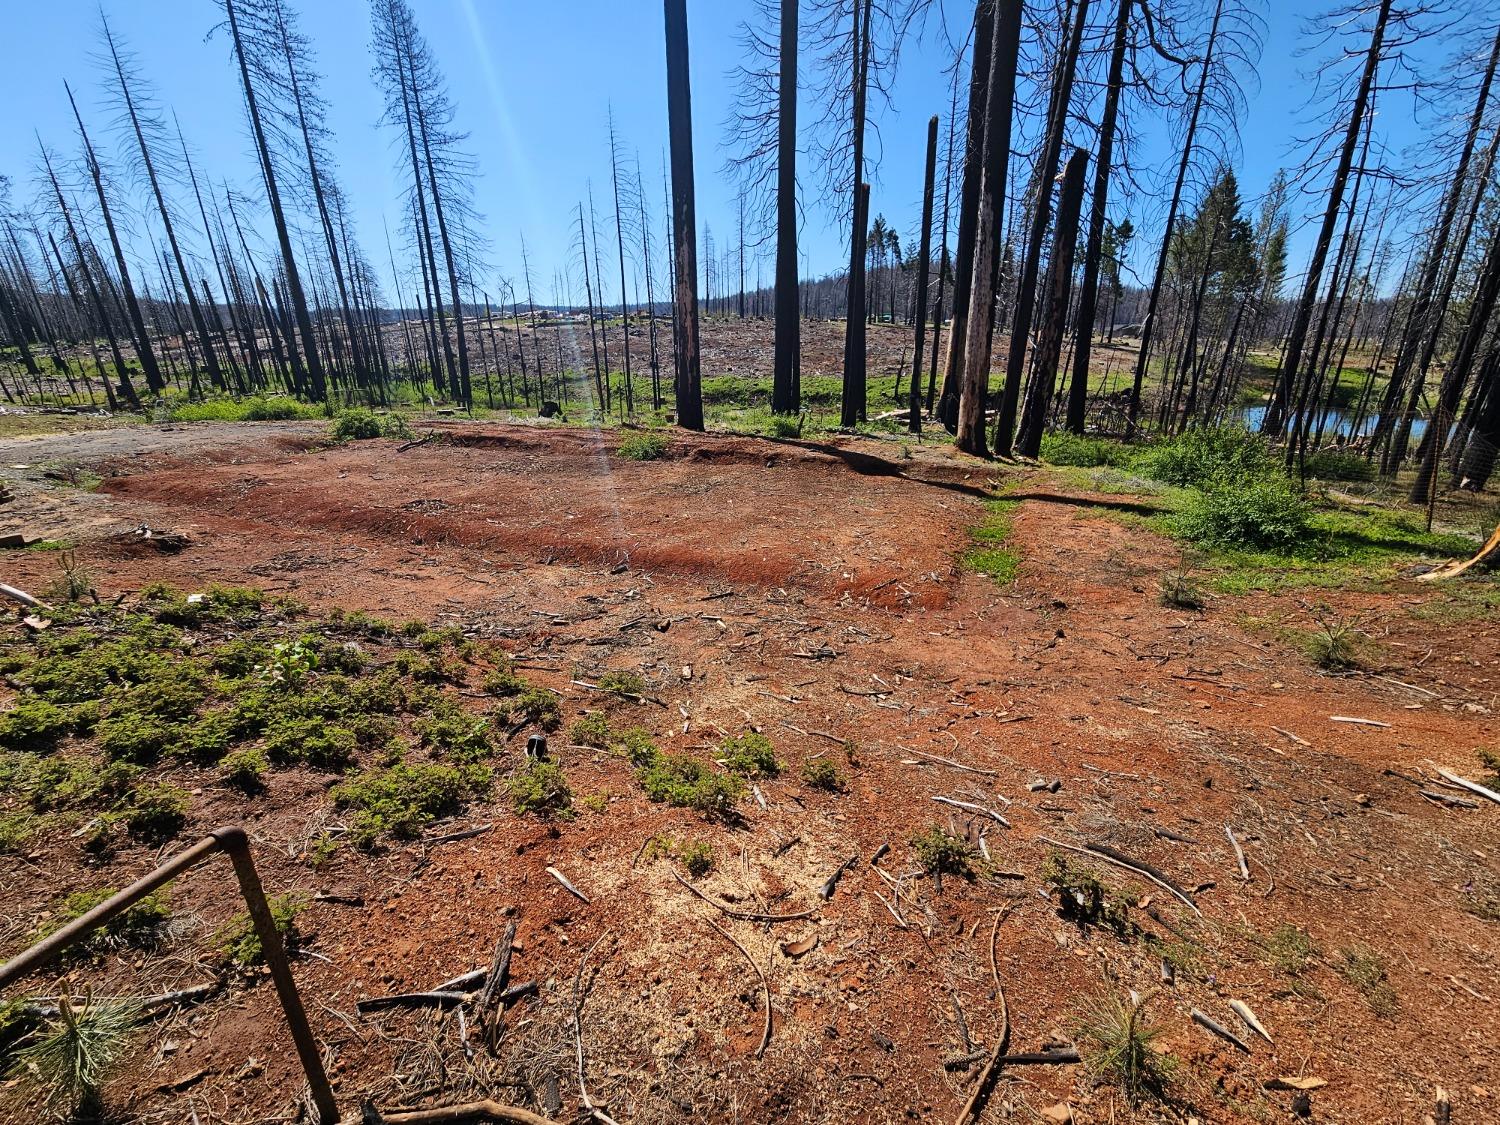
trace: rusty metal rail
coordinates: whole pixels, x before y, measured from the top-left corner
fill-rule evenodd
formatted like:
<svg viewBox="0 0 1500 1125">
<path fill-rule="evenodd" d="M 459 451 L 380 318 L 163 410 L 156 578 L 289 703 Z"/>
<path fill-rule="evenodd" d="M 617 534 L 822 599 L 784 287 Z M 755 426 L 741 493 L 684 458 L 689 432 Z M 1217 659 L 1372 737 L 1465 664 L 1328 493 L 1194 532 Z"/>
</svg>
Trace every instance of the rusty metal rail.
<svg viewBox="0 0 1500 1125">
<path fill-rule="evenodd" d="M 0 966 L 0 990 L 53 962 L 62 952 L 145 897 L 218 851 L 230 856 L 242 894 L 268 966 L 309 1086 L 319 1125 L 336 1125 L 339 1115 L 317 1043 L 310 1028 L 284 948 L 254 866 L 247 835 L 241 826 L 221 827 L 73 921 Z"/>
</svg>

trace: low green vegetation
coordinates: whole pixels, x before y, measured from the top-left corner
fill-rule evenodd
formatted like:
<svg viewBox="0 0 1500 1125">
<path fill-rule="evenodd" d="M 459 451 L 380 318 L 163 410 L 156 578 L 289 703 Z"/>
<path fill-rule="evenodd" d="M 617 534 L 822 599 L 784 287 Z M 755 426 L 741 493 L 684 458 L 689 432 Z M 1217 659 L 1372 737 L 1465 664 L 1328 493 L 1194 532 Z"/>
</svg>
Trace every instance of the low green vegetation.
<svg viewBox="0 0 1500 1125">
<path fill-rule="evenodd" d="M 571 814 L 572 792 L 562 769 L 556 762 L 533 757 L 507 781 L 512 807 L 520 814 L 532 814 L 547 817 L 565 817 Z"/>
<path fill-rule="evenodd" d="M 910 837 L 909 842 L 919 863 L 928 874 L 938 876 L 949 874 L 972 880 L 975 876 L 974 865 L 977 857 L 973 848 L 965 839 L 955 836 L 938 826 L 933 826 L 915 833 Z"/>
<path fill-rule="evenodd" d="M 85 999 L 80 1005 L 65 995 L 58 1001 L 58 1014 L 33 1032 L 27 1043 L 15 1052 L 13 1064 L 7 1074 L 37 1090 L 54 1113 L 66 1121 L 103 1120 L 101 1101 L 102 1087 L 126 1050 L 141 1013 L 138 1007 L 126 1001 Z"/>
<path fill-rule="evenodd" d="M 151 949 L 160 942 L 171 915 L 164 892 L 156 892 L 134 903 L 70 948 L 68 956 L 72 958 L 85 958 L 120 949 Z M 55 932 L 112 897 L 118 890 L 114 887 L 102 887 L 71 894 L 54 906 L 47 921 L 36 930 L 33 937 L 38 940 Z"/>
<path fill-rule="evenodd" d="M 1075 862 L 1058 852 L 1051 852 L 1040 871 L 1042 880 L 1056 897 L 1059 915 L 1081 927 L 1102 926 L 1124 935 L 1134 930 L 1129 911 L 1137 905 L 1136 895 L 1118 890 L 1106 883 L 1093 868 Z"/>
<path fill-rule="evenodd" d="M 745 791 L 746 784 L 742 776 L 716 772 L 709 763 L 689 755 L 662 753 L 652 744 L 649 748 L 642 746 L 632 753 L 632 760 L 638 761 L 637 778 L 650 800 L 695 810 L 712 819 L 731 820 L 736 816 L 736 808 Z"/>
<path fill-rule="evenodd" d="M 1176 1058 L 1159 1050 L 1156 1044 L 1164 1029 L 1146 1020 L 1144 1010 L 1149 998 L 1122 997 L 1110 991 L 1085 1002 L 1075 1022 L 1075 1031 L 1086 1068 L 1096 1081 L 1117 1086 L 1132 1103 L 1148 1098 L 1164 1099 L 1176 1067 Z"/>
<path fill-rule="evenodd" d="M 597 686 L 602 691 L 625 697 L 643 697 L 647 689 L 646 681 L 639 673 L 631 671 L 611 670 L 602 674 L 599 678 Z"/>
<path fill-rule="evenodd" d="M 278 421 L 320 418 L 324 416 L 324 407 L 285 397 L 250 397 L 238 399 L 226 397 L 214 397 L 197 400 L 163 399 L 147 406 L 155 419 L 177 423 L 199 422 Z"/>
<path fill-rule="evenodd" d="M 314 617 L 301 605 L 247 588 L 215 586 L 190 594 L 157 583 L 118 603 L 55 605 L 50 629 L 34 633 L 15 627 L 0 629 L 0 671 L 18 694 L 0 717 L 0 851 L 25 853 L 43 829 L 102 864 L 131 846 L 159 847 L 187 830 L 207 792 L 261 794 L 280 770 L 338 775 L 329 793 L 348 827 L 331 836 L 366 847 L 417 834 L 436 819 L 454 815 L 489 792 L 491 765 L 501 743 L 492 718 L 471 710 L 463 695 L 470 682 L 482 682 L 504 695 L 496 711 L 516 731 L 529 724 L 551 730 L 562 721 L 557 696 L 519 678 L 507 660 L 453 628 L 399 627 L 355 610 Z M 631 756 L 640 734 L 610 731 L 610 749 Z M 542 803 L 556 809 L 555 794 Z"/>
<path fill-rule="evenodd" d="M 1019 568 L 1019 555 L 1003 545 L 1010 536 L 1012 528 L 1012 516 L 1017 506 L 1015 501 L 997 499 L 985 501 L 986 518 L 970 532 L 972 544 L 962 555 L 960 561 L 966 570 L 987 576 L 1000 585 L 1007 585 L 1015 581 Z"/>
<path fill-rule="evenodd" d="M 223 962 L 239 969 L 250 969 L 264 962 L 264 946 L 250 916 L 247 911 L 236 916 L 215 933 L 214 946 Z M 300 947 L 301 935 L 297 925 L 298 916 L 306 909 L 307 900 L 299 895 L 289 893 L 268 898 L 268 905 L 274 928 L 288 952 Z"/>
<path fill-rule="evenodd" d="M 847 781 L 844 774 L 834 762 L 826 758 L 809 758 L 804 761 L 799 774 L 806 785 L 812 788 L 834 793 L 841 793 L 847 790 Z"/>
<path fill-rule="evenodd" d="M 690 876 L 695 878 L 706 874 L 712 870 L 715 864 L 715 854 L 712 845 L 702 840 L 684 842 L 677 851 L 677 857 Z"/>
<path fill-rule="evenodd" d="M 1079 436 L 1064 432 L 1044 434 L 1041 447 L 1041 460 L 1052 465 L 1081 467 L 1124 466 L 1129 465 L 1137 451 L 1123 442 L 1106 438 Z"/>
<path fill-rule="evenodd" d="M 638 461 L 654 461 L 663 457 L 670 445 L 670 439 L 666 434 L 648 431 L 629 432 L 621 439 L 617 452 L 623 458 Z"/>
<path fill-rule="evenodd" d="M 1392 1018 L 1399 1012 L 1400 1004 L 1396 991 L 1389 982 L 1387 967 L 1383 956 L 1371 947 L 1364 945 L 1354 945 L 1341 949 L 1334 967 L 1359 993 L 1374 1014 L 1381 1018 Z"/>
<path fill-rule="evenodd" d="M 775 755 L 773 745 L 767 737 L 754 731 L 726 739 L 720 747 L 723 762 L 730 772 L 749 778 L 766 778 L 778 776 L 781 766 Z"/>
</svg>

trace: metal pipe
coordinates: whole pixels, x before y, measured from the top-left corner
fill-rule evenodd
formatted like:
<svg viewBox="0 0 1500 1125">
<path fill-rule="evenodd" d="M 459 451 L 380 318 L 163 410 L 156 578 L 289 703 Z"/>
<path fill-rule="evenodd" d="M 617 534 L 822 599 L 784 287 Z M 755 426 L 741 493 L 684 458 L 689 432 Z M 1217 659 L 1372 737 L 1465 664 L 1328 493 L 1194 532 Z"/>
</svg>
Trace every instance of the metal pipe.
<svg viewBox="0 0 1500 1125">
<path fill-rule="evenodd" d="M 336 1125 L 339 1115 L 316 1041 L 309 1024 L 294 981 L 286 952 L 256 872 L 246 832 L 238 826 L 220 828 L 9 961 L 0 966 L 0 989 L 52 962 L 69 947 L 140 900 L 216 852 L 223 851 L 229 855 L 273 981 L 308 1082 L 309 1092 L 321 1125 Z"/>
</svg>

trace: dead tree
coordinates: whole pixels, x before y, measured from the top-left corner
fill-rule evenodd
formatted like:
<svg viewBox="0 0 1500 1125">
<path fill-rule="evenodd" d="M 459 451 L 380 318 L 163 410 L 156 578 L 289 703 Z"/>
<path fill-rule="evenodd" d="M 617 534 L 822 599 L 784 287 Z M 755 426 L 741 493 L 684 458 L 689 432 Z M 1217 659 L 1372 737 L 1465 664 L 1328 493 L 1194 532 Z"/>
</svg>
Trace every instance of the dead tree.
<svg viewBox="0 0 1500 1125">
<path fill-rule="evenodd" d="M 1022 0 L 997 0 L 990 47 L 990 65 L 983 111 L 983 147 L 974 231 L 963 379 L 958 406 L 955 443 L 960 450 L 979 456 L 987 455 L 985 417 L 995 309 L 995 292 L 999 274 L 999 233 L 1002 229 L 1010 146 L 1011 124 L 1023 7 Z"/>
<path fill-rule="evenodd" d="M 1017 453 L 1033 459 L 1039 456 L 1049 408 L 1053 395 L 1068 313 L 1074 258 L 1088 155 L 1081 149 L 1075 149 L 1063 171 L 1046 296 L 1047 302 L 1020 424 Z"/>
<path fill-rule="evenodd" d="M 671 153 L 675 282 L 674 344 L 675 394 L 678 425 L 698 432 L 704 429 L 700 363 L 697 279 L 695 201 L 691 122 L 691 101 L 686 0 L 664 0 L 670 148 Z"/>
<path fill-rule="evenodd" d="M 935 189 L 935 176 L 939 118 L 935 115 L 929 120 L 918 258 L 918 277 L 915 301 L 915 333 L 912 372 L 909 391 L 909 431 L 915 434 L 921 430 L 923 352 L 926 332 L 926 302 L 928 293 L 931 247 L 931 228 Z"/>
</svg>

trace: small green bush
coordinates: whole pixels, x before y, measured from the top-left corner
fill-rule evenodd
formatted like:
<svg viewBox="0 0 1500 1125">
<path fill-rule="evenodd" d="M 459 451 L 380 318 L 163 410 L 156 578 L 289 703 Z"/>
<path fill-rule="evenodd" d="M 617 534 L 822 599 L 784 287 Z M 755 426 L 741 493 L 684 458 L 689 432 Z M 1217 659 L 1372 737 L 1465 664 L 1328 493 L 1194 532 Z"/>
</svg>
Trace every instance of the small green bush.
<svg viewBox="0 0 1500 1125">
<path fill-rule="evenodd" d="M 506 698 L 519 694 L 527 689 L 528 685 L 526 681 L 515 673 L 513 668 L 507 660 L 484 675 L 481 685 L 486 692 L 499 698 Z"/>
<path fill-rule="evenodd" d="M 71 711 L 37 698 L 24 698 L 13 707 L 0 715 L 0 748 L 19 751 L 51 750 L 74 725 Z"/>
<path fill-rule="evenodd" d="M 1278 469 L 1257 478 L 1225 477 L 1213 480 L 1202 490 L 1191 494 L 1176 520 L 1176 528 L 1184 537 L 1202 546 L 1225 548 L 1255 548 L 1288 551 L 1308 537 L 1310 507 Z"/>
<path fill-rule="evenodd" d="M 729 738 L 720 746 L 725 765 L 731 772 L 748 777 L 764 778 L 776 776 L 780 771 L 780 765 L 775 756 L 772 744 L 766 736 L 752 731 L 742 735 Z"/>
<path fill-rule="evenodd" d="M 13 854 L 23 852 L 46 823 L 45 819 L 25 810 L 14 810 L 0 814 L 0 854 Z"/>
<path fill-rule="evenodd" d="M 334 441 L 342 442 L 377 438 L 382 436 L 383 430 L 380 419 L 369 409 L 361 407 L 354 407 L 341 410 L 334 421 L 330 434 Z"/>
<path fill-rule="evenodd" d="M 637 776 L 649 799 L 676 807 L 691 808 L 708 816 L 727 819 L 733 816 L 735 807 L 745 791 L 745 782 L 741 777 L 714 772 L 707 763 L 687 755 L 657 754 L 653 760 L 639 769 Z"/>
<path fill-rule="evenodd" d="M 706 874 L 713 869 L 716 860 L 713 846 L 704 840 L 685 842 L 678 851 L 678 857 L 690 876 L 696 878 Z"/>
<path fill-rule="evenodd" d="M 638 673 L 631 671 L 610 670 L 603 673 L 599 678 L 597 686 L 602 691 L 626 697 L 639 697 L 645 694 L 647 686 L 643 677 Z"/>
<path fill-rule="evenodd" d="M 434 710 L 419 720 L 412 726 L 420 744 L 431 749 L 438 755 L 464 761 L 476 761 L 489 755 L 493 749 L 490 738 L 490 726 L 487 720 L 472 714 L 454 704 Z"/>
<path fill-rule="evenodd" d="M 247 792 L 256 792 L 264 788 L 265 775 L 269 772 L 270 764 L 266 752 L 258 747 L 245 747 L 226 755 L 221 764 L 221 773 L 227 783 Z"/>
<path fill-rule="evenodd" d="M 261 940 L 248 913 L 243 913 L 236 916 L 215 934 L 214 945 L 223 961 L 243 969 L 253 968 L 264 960 L 264 952 Z M 274 927 L 286 949 L 291 951 L 297 948 L 301 937 L 296 924 L 297 918 L 307 905 L 304 897 L 291 893 L 269 897 L 268 903 Z"/>
<path fill-rule="evenodd" d="M 1120 442 L 1099 437 L 1083 437 L 1064 432 L 1044 434 L 1041 445 L 1041 460 L 1053 465 L 1081 467 L 1126 466 L 1136 454 L 1134 450 Z"/>
<path fill-rule="evenodd" d="M 932 826 L 926 830 L 914 833 L 908 840 L 925 872 L 933 875 L 950 874 L 972 879 L 974 875 L 973 865 L 974 851 L 966 840 L 948 833 L 940 827 Z"/>
<path fill-rule="evenodd" d="M 1307 477 L 1322 480 L 1345 481 L 1370 481 L 1376 478 L 1376 466 L 1364 457 L 1357 454 L 1333 450 L 1321 450 L 1307 457 L 1304 468 Z"/>
<path fill-rule="evenodd" d="M 635 767 L 642 767 L 651 764 L 660 756 L 660 752 L 649 731 L 636 726 L 625 731 L 619 737 L 618 745 L 621 752 Z"/>
<path fill-rule="evenodd" d="M 148 843 L 161 843 L 176 836 L 184 824 L 191 801 L 191 794 L 180 788 L 166 783 L 139 785 L 127 795 L 124 807 L 120 811 L 130 836 Z"/>
<path fill-rule="evenodd" d="M 618 448 L 619 455 L 625 458 L 638 461 L 651 461 L 661 458 L 670 444 L 670 439 L 664 435 L 650 432 L 633 432 L 625 436 L 621 441 Z"/>
<path fill-rule="evenodd" d="M 601 712 L 595 712 L 576 721 L 570 730 L 570 737 L 575 744 L 600 749 L 609 749 L 615 742 L 615 736 L 606 716 Z"/>
<path fill-rule="evenodd" d="M 370 848 L 386 833 L 402 839 L 414 838 L 435 819 L 460 812 L 467 800 L 484 792 L 490 784 L 490 772 L 482 766 L 453 766 L 399 762 L 383 769 L 366 771 L 334 787 L 332 796 L 336 806 L 355 810 L 351 831 L 354 841 L 361 847 Z"/>
<path fill-rule="evenodd" d="M 1279 463 L 1265 439 L 1242 428 L 1226 427 L 1213 429 L 1190 429 L 1182 434 L 1150 446 L 1135 459 L 1133 467 L 1152 478 L 1170 484 L 1182 486 L 1204 486 L 1214 481 L 1233 481 L 1281 472 Z"/>
<path fill-rule="evenodd" d="M 148 949 L 159 943 L 171 914 L 164 892 L 157 892 L 141 899 L 96 929 L 72 950 L 86 955 L 99 953 L 112 948 Z M 103 887 L 70 894 L 55 910 L 52 917 L 37 930 L 34 937 L 40 939 L 50 935 L 93 909 L 117 893 L 116 887 Z"/>
<path fill-rule="evenodd" d="M 801 768 L 801 776 L 803 781 L 812 788 L 838 793 L 845 792 L 847 786 L 843 773 L 834 762 L 826 758 L 814 758 L 805 760 Z"/>
<path fill-rule="evenodd" d="M 515 811 L 520 814 L 535 814 L 543 816 L 563 816 L 568 814 L 572 803 L 572 793 L 561 767 L 552 761 L 533 758 L 510 778 L 508 784 L 510 798 Z"/>
<path fill-rule="evenodd" d="M 559 699 L 552 693 L 540 687 L 527 687 L 496 708 L 496 714 L 505 716 L 505 722 L 534 724 L 549 732 L 558 729 L 562 720 Z"/>
<path fill-rule="evenodd" d="M 335 770 L 346 767 L 354 756 L 357 746 L 353 733 L 344 727 L 327 723 L 322 718 L 312 717 L 282 716 L 272 720 L 266 729 L 265 748 L 271 758 L 279 762 L 304 764 L 316 768 Z"/>
</svg>

